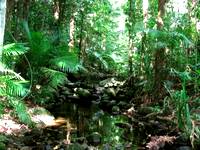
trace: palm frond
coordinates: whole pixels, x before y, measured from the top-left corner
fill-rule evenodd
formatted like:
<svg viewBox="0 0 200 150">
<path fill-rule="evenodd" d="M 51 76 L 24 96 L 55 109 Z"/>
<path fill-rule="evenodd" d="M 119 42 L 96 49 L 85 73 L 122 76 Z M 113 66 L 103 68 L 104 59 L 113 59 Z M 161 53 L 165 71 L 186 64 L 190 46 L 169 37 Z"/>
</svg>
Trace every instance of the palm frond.
<svg viewBox="0 0 200 150">
<path fill-rule="evenodd" d="M 6 76 L 2 76 L 1 78 L 0 76 L 0 95 L 3 96 L 11 96 L 15 97 L 13 96 L 17 97 L 26 95 L 26 94 L 28 91 L 25 85 L 29 82 L 25 81 L 13 80 Z"/>
<path fill-rule="evenodd" d="M 65 73 L 51 69 L 42 67 L 44 68 L 41 69 L 45 77 L 49 80 L 48 85 L 55 89 L 60 85 L 62 85 L 62 84 L 67 82 L 68 80 Z"/>
<path fill-rule="evenodd" d="M 113 53 L 111 52 L 105 52 L 107 51 L 103 52 L 99 52 L 95 51 L 96 52 L 90 51 L 89 52 L 89 58 L 91 62 L 94 62 L 99 63 L 97 64 L 107 70 L 110 68 L 112 69 L 116 68 L 117 65 L 115 64 L 119 63 L 117 61 L 119 60 L 115 60 L 113 56 Z"/>
<path fill-rule="evenodd" d="M 102 56 L 100 53 L 96 52 L 93 53 L 93 54 L 99 61 L 103 66 L 104 68 L 108 69 L 108 64 L 106 60 L 105 62 L 105 58 L 104 60 Z"/>
<path fill-rule="evenodd" d="M 21 55 L 26 53 L 29 49 L 28 47 L 24 47 L 26 46 L 22 43 L 11 43 L 13 44 L 8 44 L 3 47 L 3 55 L 4 57 L 9 56 L 16 56 Z"/>
<path fill-rule="evenodd" d="M 50 48 L 51 47 L 50 42 L 46 36 L 39 32 L 31 32 L 31 42 L 30 40 L 31 45 L 31 49 L 33 53 L 42 54 L 46 54 L 46 53 Z"/>
<path fill-rule="evenodd" d="M 24 81 L 26 80 L 21 76 L 19 76 L 21 75 L 8 68 L 2 63 L 0 63 L 0 74 L 3 75 L 9 75 L 12 76 L 12 79 L 16 79 Z M 10 76 L 6 76 L 8 77 Z"/>
<path fill-rule="evenodd" d="M 24 101 L 21 101 L 12 97 L 10 97 L 9 102 L 9 103 L 14 109 L 16 113 L 19 118 L 20 121 L 26 124 L 31 125 L 33 124 L 30 116 L 27 112 L 27 110 L 26 105 L 22 102 Z"/>
<path fill-rule="evenodd" d="M 192 42 L 188 37 L 181 33 L 177 32 L 172 32 L 168 35 L 170 35 L 170 39 L 174 39 L 176 37 L 183 42 L 183 43 L 185 47 L 189 47 L 195 44 L 193 43 Z"/>
<path fill-rule="evenodd" d="M 28 82 L 24 79 L 18 74 L 17 73 L 10 69 L 6 69 L 4 65 L 2 64 L 0 64 L 0 75 L 1 73 L 0 80 L 0 95 L 3 96 L 23 96 L 28 92 L 26 88 L 25 87 L 25 86 Z"/>
<path fill-rule="evenodd" d="M 53 65 L 53 68 L 58 69 L 65 72 L 67 71 L 68 72 L 77 72 L 81 67 L 77 55 L 73 53 L 67 53 L 66 55 L 61 57 L 55 58 L 50 61 L 50 64 Z"/>
</svg>

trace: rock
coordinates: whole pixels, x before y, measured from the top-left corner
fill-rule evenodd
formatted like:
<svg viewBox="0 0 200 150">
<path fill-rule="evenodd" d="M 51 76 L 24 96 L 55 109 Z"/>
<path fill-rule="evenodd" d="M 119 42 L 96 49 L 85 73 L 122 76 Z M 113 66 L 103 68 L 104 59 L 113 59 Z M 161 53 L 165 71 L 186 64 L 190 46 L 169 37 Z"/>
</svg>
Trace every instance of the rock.
<svg viewBox="0 0 200 150">
<path fill-rule="evenodd" d="M 116 96 L 116 92 L 114 88 L 107 88 L 106 90 L 105 88 L 105 92 L 108 96 L 112 97 L 115 97 Z"/>
<path fill-rule="evenodd" d="M 24 150 L 28 150 L 32 149 L 28 146 L 23 146 L 25 147 L 22 147 L 19 149 Z"/>
<path fill-rule="evenodd" d="M 63 101 L 66 100 L 66 96 L 64 95 L 59 95 L 58 97 L 59 101 Z"/>
<path fill-rule="evenodd" d="M 91 96 L 91 94 L 89 90 L 81 88 L 77 88 L 76 90 L 75 88 L 75 92 L 82 98 L 86 98 Z"/>
<path fill-rule="evenodd" d="M 112 150 L 111 146 L 108 144 L 104 144 L 102 148 L 102 150 Z"/>
<path fill-rule="evenodd" d="M 110 106 L 112 106 L 116 105 L 116 100 L 111 100 L 109 103 Z"/>
<path fill-rule="evenodd" d="M 107 94 L 103 94 L 103 96 L 101 97 L 102 101 L 106 100 L 104 101 L 109 101 L 110 99 L 110 98 Z"/>
<path fill-rule="evenodd" d="M 116 78 L 112 77 L 113 78 L 109 78 L 104 80 L 99 83 L 100 86 L 107 87 L 113 87 L 120 86 L 124 84 L 124 82 L 118 81 L 117 82 Z"/>
<path fill-rule="evenodd" d="M 137 110 L 140 115 L 146 115 L 154 112 L 153 108 L 151 107 L 144 106 L 139 108 L 137 109 L 139 110 Z"/>
<path fill-rule="evenodd" d="M 52 149 L 50 145 L 51 144 L 47 144 L 44 146 L 44 150 L 51 150 Z"/>
<path fill-rule="evenodd" d="M 97 94 L 99 94 L 103 93 L 103 92 L 105 88 L 104 87 L 96 86 L 95 89 Z"/>
<path fill-rule="evenodd" d="M 74 83 L 70 82 L 72 83 L 67 83 L 67 85 L 66 86 L 70 88 L 74 88 L 81 85 L 79 84 L 81 83 L 76 82 L 78 83 Z"/>
<path fill-rule="evenodd" d="M 132 148 L 133 148 L 131 143 L 127 143 L 126 145 L 125 143 L 125 150 L 132 150 Z"/>
<path fill-rule="evenodd" d="M 76 143 L 72 144 L 70 144 L 66 146 L 66 149 L 69 150 L 84 150 L 84 149 L 80 144 Z"/>
<path fill-rule="evenodd" d="M 128 103 L 124 101 L 120 101 L 118 104 L 119 107 L 123 109 L 125 109 L 129 108 L 129 104 Z"/>
<path fill-rule="evenodd" d="M 70 95 L 72 91 L 70 89 L 66 87 L 64 89 L 63 87 L 61 94 L 64 95 Z"/>
<path fill-rule="evenodd" d="M 100 144 L 101 144 L 101 138 L 102 138 L 101 134 L 98 133 L 98 132 L 94 132 L 88 136 L 87 139 L 88 143 L 91 145 L 96 146 Z"/>
<path fill-rule="evenodd" d="M 120 110 L 121 109 L 117 106 L 113 106 L 112 109 L 112 113 L 115 114 L 119 114 Z"/>
<path fill-rule="evenodd" d="M 189 146 L 181 146 L 177 148 L 175 149 L 177 150 L 191 150 L 193 149 Z"/>
<path fill-rule="evenodd" d="M 122 144 L 118 144 L 115 146 L 115 150 L 123 150 L 124 148 Z"/>
</svg>

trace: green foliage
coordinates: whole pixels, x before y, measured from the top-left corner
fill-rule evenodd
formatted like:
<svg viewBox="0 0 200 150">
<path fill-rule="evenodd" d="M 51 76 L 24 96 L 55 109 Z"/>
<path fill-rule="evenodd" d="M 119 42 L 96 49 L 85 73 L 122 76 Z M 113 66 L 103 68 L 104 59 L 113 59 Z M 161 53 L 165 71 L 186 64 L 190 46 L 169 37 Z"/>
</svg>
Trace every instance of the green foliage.
<svg viewBox="0 0 200 150">
<path fill-rule="evenodd" d="M 4 143 L 8 140 L 7 137 L 3 136 L 5 135 L 0 135 L 0 150 L 6 150 L 6 145 Z"/>
<path fill-rule="evenodd" d="M 22 43 L 11 43 L 13 44 L 8 44 L 3 47 L 3 55 L 4 57 L 17 56 L 25 54 L 28 50 L 29 48 L 24 46 L 24 44 Z"/>
<path fill-rule="evenodd" d="M 90 51 L 88 53 L 88 59 L 92 64 L 89 65 L 95 65 L 92 67 L 97 67 L 102 70 L 107 70 L 112 68 L 113 69 L 112 67 L 116 67 L 113 65 L 117 65 L 113 63 L 115 61 L 108 55 L 110 54 L 106 51 L 103 53 L 104 52 Z"/>
<path fill-rule="evenodd" d="M 68 81 L 66 77 L 66 74 L 62 72 L 47 68 L 42 68 L 41 70 L 43 74 L 44 72 L 45 78 L 49 79 L 48 82 L 48 86 L 49 86 L 54 89 L 56 89 L 59 85 L 63 85 L 62 84 L 67 82 Z"/>
<path fill-rule="evenodd" d="M 72 52 L 65 52 L 64 56 L 60 57 L 56 57 L 51 60 L 50 63 L 53 67 L 53 68 L 58 69 L 64 72 L 69 72 L 73 73 L 77 72 L 80 68 L 81 67 L 78 59 L 77 54 L 76 54 Z"/>
<path fill-rule="evenodd" d="M 181 80 L 182 88 L 182 90 L 178 91 L 179 90 L 171 92 L 170 89 L 166 86 L 167 89 L 170 94 L 171 97 L 173 101 L 175 106 L 176 106 L 176 111 L 178 122 L 179 129 L 186 131 L 188 133 L 190 133 L 192 128 L 190 112 L 188 100 L 189 100 L 189 98 L 187 94 L 186 88 L 186 84 L 189 79 L 191 79 L 191 78 L 188 73 L 189 72 L 179 72 L 175 71 L 174 73 L 178 75 L 178 76 Z"/>
<path fill-rule="evenodd" d="M 27 110 L 25 104 L 21 100 L 13 98 L 10 98 L 9 103 L 14 109 L 16 114 L 17 114 L 18 117 L 21 122 L 26 124 L 30 126 L 34 125 L 33 124 L 29 114 L 28 115 Z"/>
<path fill-rule="evenodd" d="M 52 40 L 51 36 L 47 37 L 47 34 L 46 34 L 42 32 L 32 32 L 30 31 L 27 23 L 25 23 L 24 26 L 26 33 L 27 33 L 30 47 L 30 50 L 27 56 L 32 68 L 32 70 L 27 70 L 27 72 L 33 73 L 33 86 L 41 85 L 41 89 L 32 91 L 36 93 L 33 93 L 35 101 L 43 100 L 40 103 L 48 102 L 53 101 L 53 95 L 56 91 L 58 86 L 59 86 L 67 82 L 67 77 L 66 72 L 74 73 L 81 69 L 83 67 L 82 66 L 78 58 L 78 56 L 76 52 L 68 52 L 68 46 L 64 43 L 57 45 L 58 44 L 55 45 L 53 40 Z"/>
<path fill-rule="evenodd" d="M 11 60 L 11 56 L 16 59 L 21 55 L 25 53 L 26 52 L 28 48 L 24 47 L 23 44 L 12 43 L 14 44 L 9 44 L 4 46 L 3 52 L 3 56 L 4 64 L 0 63 L 0 73 L 1 71 L 0 82 L 1 86 L 0 91 L 0 95 L 3 96 L 17 97 L 21 96 L 25 96 L 28 91 L 26 88 L 26 86 L 28 82 L 20 76 L 21 75 L 12 70 L 7 67 L 12 67 L 8 61 L 10 58 Z M 8 64 L 10 65 L 7 65 Z"/>
<path fill-rule="evenodd" d="M 31 124 L 31 120 L 29 115 L 27 114 L 25 105 L 23 104 L 22 100 L 29 92 L 27 88 L 27 87 L 29 84 L 29 82 L 25 80 L 21 75 L 8 68 L 10 67 L 14 67 L 11 62 L 15 62 L 19 61 L 19 57 L 27 52 L 28 48 L 23 45 L 25 44 L 16 43 L 12 43 L 14 44 L 9 44 L 4 46 L 3 49 L 3 59 L 4 64 L 0 63 L 0 74 L 1 72 L 0 81 L 0 96 L 5 97 L 5 101 L 3 102 L 9 102 L 7 106 L 8 107 L 13 107 L 20 120 L 21 121 L 29 125 Z M 3 110 L 5 105 L 1 105 L 1 110 Z"/>
</svg>

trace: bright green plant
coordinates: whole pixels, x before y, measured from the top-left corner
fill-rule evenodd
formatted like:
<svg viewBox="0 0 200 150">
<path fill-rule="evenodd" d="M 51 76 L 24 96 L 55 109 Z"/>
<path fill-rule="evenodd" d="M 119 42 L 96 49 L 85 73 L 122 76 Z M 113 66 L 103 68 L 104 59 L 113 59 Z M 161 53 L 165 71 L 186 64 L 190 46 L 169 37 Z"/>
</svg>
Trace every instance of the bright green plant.
<svg viewBox="0 0 200 150">
<path fill-rule="evenodd" d="M 53 40 L 52 40 L 51 36 L 47 37 L 47 34 L 45 34 L 41 32 L 30 32 L 27 23 L 24 23 L 24 27 L 29 41 L 30 50 L 27 55 L 28 59 L 30 62 L 32 69 L 33 70 L 27 70 L 27 72 L 29 72 L 33 73 L 33 89 L 34 87 L 33 93 L 34 99 L 37 102 L 44 104 L 54 100 L 54 95 L 57 90 L 58 86 L 62 85 L 68 81 L 67 77 L 67 73 L 70 72 L 70 73 L 74 73 L 81 69 L 82 65 L 79 60 L 78 57 L 76 50 L 72 51 L 74 52 L 69 52 L 66 43 L 57 45 L 58 44 L 55 45 Z M 38 89 L 36 88 L 39 84 L 40 88 Z"/>
<path fill-rule="evenodd" d="M 26 108 L 22 100 L 26 97 L 29 92 L 28 88 L 29 82 L 24 79 L 20 74 L 15 72 L 15 71 L 9 68 L 15 68 L 14 64 L 18 61 L 19 61 L 20 56 L 24 55 L 27 51 L 29 49 L 23 45 L 25 44 L 13 43 L 12 44 L 8 44 L 3 47 L 3 63 L 0 63 L 0 70 L 1 74 L 0 79 L 0 96 L 5 98 L 1 101 L 6 104 L 2 105 L 1 106 L 2 111 L 4 106 L 13 107 L 15 111 L 18 116 L 20 121 L 29 125 L 31 124 L 31 120 L 26 110 Z M 21 105 L 14 105 L 12 104 L 17 103 Z"/>
</svg>

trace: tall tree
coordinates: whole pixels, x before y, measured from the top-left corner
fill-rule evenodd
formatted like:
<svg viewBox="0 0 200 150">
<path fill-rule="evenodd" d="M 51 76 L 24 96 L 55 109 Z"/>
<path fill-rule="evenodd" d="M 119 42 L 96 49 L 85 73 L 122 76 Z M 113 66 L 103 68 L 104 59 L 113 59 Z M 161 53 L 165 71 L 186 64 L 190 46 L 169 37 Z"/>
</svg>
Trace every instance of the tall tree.
<svg viewBox="0 0 200 150">
<path fill-rule="evenodd" d="M 154 92 L 155 98 L 158 98 L 162 92 L 161 92 L 163 88 L 163 83 L 165 72 L 164 74 L 165 57 L 165 47 L 160 47 L 162 48 L 158 48 L 155 53 L 154 72 Z M 165 12 L 165 8 L 166 0 L 158 0 L 158 8 L 157 25 L 157 29 L 161 31 L 162 29 L 163 31 L 164 24 L 163 19 Z"/>
<path fill-rule="evenodd" d="M 3 47 L 4 35 L 5 25 L 6 11 L 6 0 L 1 0 L 0 3 L 0 62 L 2 59 L 2 52 L 3 48 L 2 45 Z"/>
<path fill-rule="evenodd" d="M 129 39 L 129 50 L 128 55 L 129 59 L 128 57 L 129 62 L 128 60 L 129 66 L 129 74 L 132 74 L 133 72 L 133 62 L 132 58 L 133 60 L 132 55 L 134 46 L 133 43 L 133 30 L 135 18 L 134 9 L 135 1 L 133 0 L 129 0 L 129 25 L 128 29 Z"/>
<path fill-rule="evenodd" d="M 145 28 L 147 27 L 148 15 L 148 7 L 149 3 L 148 5 L 148 0 L 143 0 L 143 16 L 144 20 L 143 18 L 144 25 L 144 29 Z"/>
<path fill-rule="evenodd" d="M 68 45 L 69 47 L 69 51 L 72 52 L 75 44 L 75 21 L 76 7 L 76 2 L 74 1 L 72 1 L 71 4 L 70 19 L 69 28 L 69 32 L 70 40 Z"/>
</svg>

